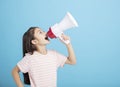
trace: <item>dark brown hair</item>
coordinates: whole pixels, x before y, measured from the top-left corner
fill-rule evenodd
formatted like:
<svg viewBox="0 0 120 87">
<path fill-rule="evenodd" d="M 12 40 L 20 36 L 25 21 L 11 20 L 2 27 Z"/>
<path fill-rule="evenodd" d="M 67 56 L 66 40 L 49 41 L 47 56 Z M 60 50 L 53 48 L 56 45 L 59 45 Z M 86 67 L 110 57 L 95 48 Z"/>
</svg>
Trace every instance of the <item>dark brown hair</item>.
<svg viewBox="0 0 120 87">
<path fill-rule="evenodd" d="M 34 34 L 35 29 L 40 27 L 31 27 L 24 33 L 23 38 L 23 58 L 27 52 L 28 53 L 33 54 L 34 51 L 37 50 L 35 46 L 30 42 L 35 39 Z M 30 85 L 30 81 L 28 73 L 23 73 L 24 81 L 24 83 Z"/>
</svg>

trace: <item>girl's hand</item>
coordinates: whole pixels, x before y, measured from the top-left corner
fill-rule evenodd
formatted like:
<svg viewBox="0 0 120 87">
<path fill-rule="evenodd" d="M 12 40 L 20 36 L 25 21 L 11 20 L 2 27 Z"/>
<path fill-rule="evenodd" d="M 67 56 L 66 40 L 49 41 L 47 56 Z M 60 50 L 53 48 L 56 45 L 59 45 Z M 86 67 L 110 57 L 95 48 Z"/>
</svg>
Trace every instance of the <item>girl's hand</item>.
<svg viewBox="0 0 120 87">
<path fill-rule="evenodd" d="M 64 34 L 61 35 L 61 36 L 63 39 L 64 41 L 62 41 L 61 39 L 61 41 L 65 44 L 67 45 L 65 42 L 63 42 L 69 40 L 70 42 L 70 37 Z M 70 43 L 69 42 L 69 44 L 70 44 Z"/>
</svg>

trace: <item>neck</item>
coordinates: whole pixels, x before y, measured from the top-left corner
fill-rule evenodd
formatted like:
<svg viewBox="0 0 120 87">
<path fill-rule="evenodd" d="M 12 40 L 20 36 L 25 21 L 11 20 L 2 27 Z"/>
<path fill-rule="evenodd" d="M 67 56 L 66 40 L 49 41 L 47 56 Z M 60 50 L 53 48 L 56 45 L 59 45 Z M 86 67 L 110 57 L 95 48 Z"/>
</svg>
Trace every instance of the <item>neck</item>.
<svg viewBox="0 0 120 87">
<path fill-rule="evenodd" d="M 39 53 L 44 55 L 48 53 L 47 52 L 46 46 L 39 46 L 38 45 L 37 50 Z"/>
</svg>

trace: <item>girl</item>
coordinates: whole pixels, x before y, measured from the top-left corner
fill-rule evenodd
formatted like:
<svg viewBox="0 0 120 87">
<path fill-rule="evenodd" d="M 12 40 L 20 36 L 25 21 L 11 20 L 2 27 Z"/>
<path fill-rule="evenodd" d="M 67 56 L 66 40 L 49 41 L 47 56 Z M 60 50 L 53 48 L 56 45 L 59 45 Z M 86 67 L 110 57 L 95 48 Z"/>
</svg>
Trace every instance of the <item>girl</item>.
<svg viewBox="0 0 120 87">
<path fill-rule="evenodd" d="M 18 87 L 24 87 L 24 85 L 20 79 L 19 71 L 20 72 L 24 73 L 24 83 L 26 84 L 30 84 L 31 86 L 32 87 L 56 87 L 57 79 L 57 70 L 59 66 L 63 67 L 64 64 L 75 64 L 76 62 L 75 54 L 74 53 L 71 43 L 67 44 L 66 45 L 68 52 L 68 57 L 66 57 L 57 52 L 53 50 L 48 50 L 46 49 L 46 45 L 50 43 L 50 42 L 45 32 L 43 31 L 38 27 L 30 27 L 28 31 L 24 33 L 23 38 L 23 56 L 22 60 L 19 61 L 12 71 L 12 74 L 15 81 Z M 70 40 L 70 38 L 68 36 L 64 35 L 62 35 L 62 38 L 65 40 Z"/>
</svg>

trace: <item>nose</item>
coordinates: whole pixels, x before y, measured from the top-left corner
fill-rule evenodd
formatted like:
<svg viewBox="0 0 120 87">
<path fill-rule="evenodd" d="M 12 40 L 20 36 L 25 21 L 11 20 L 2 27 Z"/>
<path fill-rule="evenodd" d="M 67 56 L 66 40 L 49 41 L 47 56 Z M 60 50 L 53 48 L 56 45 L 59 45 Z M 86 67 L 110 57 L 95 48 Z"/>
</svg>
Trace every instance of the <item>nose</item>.
<svg viewBox="0 0 120 87">
<path fill-rule="evenodd" d="M 47 37 L 47 32 L 45 32 L 44 33 Z"/>
</svg>

